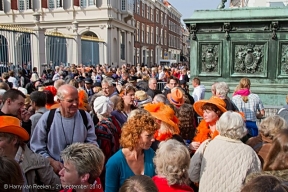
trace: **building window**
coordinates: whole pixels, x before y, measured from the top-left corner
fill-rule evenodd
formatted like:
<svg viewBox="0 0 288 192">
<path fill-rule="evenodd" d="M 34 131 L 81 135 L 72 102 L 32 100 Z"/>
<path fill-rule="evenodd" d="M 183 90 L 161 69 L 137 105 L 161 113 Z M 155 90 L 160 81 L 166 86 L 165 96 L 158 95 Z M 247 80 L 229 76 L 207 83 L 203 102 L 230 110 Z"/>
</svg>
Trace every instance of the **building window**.
<svg viewBox="0 0 288 192">
<path fill-rule="evenodd" d="M 80 3 L 80 7 L 84 8 L 87 7 L 95 5 L 95 4 L 94 0 L 81 0 Z"/>
<path fill-rule="evenodd" d="M 137 20 L 137 41 L 139 41 L 140 31 L 140 24 Z"/>
<path fill-rule="evenodd" d="M 125 60 L 125 32 L 121 32 L 121 59 L 124 60 Z"/>
<path fill-rule="evenodd" d="M 159 22 L 159 10 L 157 8 L 156 13 L 156 22 Z"/>
<path fill-rule="evenodd" d="M 138 15 L 140 12 L 140 0 L 137 0 L 137 6 L 136 11 Z"/>
<path fill-rule="evenodd" d="M 161 12 L 160 16 L 161 14 L 160 18 L 160 20 L 161 18 L 160 23 L 163 24 L 163 12 Z"/>
<path fill-rule="evenodd" d="M 145 17 L 145 5 L 142 1 L 142 17 Z"/>
<path fill-rule="evenodd" d="M 163 29 L 161 29 L 160 37 L 161 39 L 161 45 L 163 45 L 163 37 L 164 39 L 163 33 Z"/>
<path fill-rule="evenodd" d="M 48 7 L 49 9 L 53 9 L 62 7 L 62 0 L 49 0 L 48 3 Z"/>
<path fill-rule="evenodd" d="M 150 28 L 149 30 L 150 26 L 148 25 L 147 24 L 146 33 L 146 43 L 149 44 L 150 42 L 150 33 L 149 35 Z"/>
<path fill-rule="evenodd" d="M 124 11 L 126 10 L 126 0 L 121 0 L 121 10 Z"/>
<path fill-rule="evenodd" d="M 145 29 L 145 24 L 142 24 L 142 31 L 141 38 L 141 42 L 144 43 Z"/>
<path fill-rule="evenodd" d="M 150 31 L 151 37 L 151 44 L 155 43 L 154 42 L 153 38 L 154 40 L 154 29 L 152 25 L 151 27 L 151 33 Z"/>
<path fill-rule="evenodd" d="M 154 21 L 154 17 L 153 19 L 154 15 L 153 13 L 154 11 L 152 7 L 150 12 L 151 16 L 151 19 L 150 17 L 151 21 Z"/>
<path fill-rule="evenodd" d="M 165 29 L 164 34 L 164 45 L 167 45 L 167 33 Z"/>
<path fill-rule="evenodd" d="M 158 37 L 159 39 L 158 28 L 159 27 L 156 27 L 156 44 L 160 43 L 159 42 Z"/>
<path fill-rule="evenodd" d="M 150 15 L 150 7 L 148 6 L 146 6 L 146 10 L 147 14 L 146 12 L 146 18 L 149 19 Z"/>
<path fill-rule="evenodd" d="M 19 6 L 18 7 L 19 11 L 22 11 L 26 10 L 31 9 L 31 7 L 30 2 L 31 4 L 30 0 L 18 0 L 18 4 Z"/>
</svg>

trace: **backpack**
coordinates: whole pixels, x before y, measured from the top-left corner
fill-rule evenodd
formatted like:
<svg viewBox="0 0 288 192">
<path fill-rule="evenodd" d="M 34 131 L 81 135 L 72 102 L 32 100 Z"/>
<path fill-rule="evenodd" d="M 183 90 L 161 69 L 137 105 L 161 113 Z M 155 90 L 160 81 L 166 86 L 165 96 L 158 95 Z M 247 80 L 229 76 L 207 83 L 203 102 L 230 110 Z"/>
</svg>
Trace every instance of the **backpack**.
<svg viewBox="0 0 288 192">
<path fill-rule="evenodd" d="M 47 136 L 50 131 L 51 126 L 53 121 L 56 110 L 57 109 L 51 109 L 49 112 L 47 120 L 47 126 L 46 128 Z M 83 120 L 85 126 L 88 131 L 91 127 L 91 125 L 88 125 L 88 119 L 85 111 L 80 109 L 78 109 L 80 113 Z"/>
<path fill-rule="evenodd" d="M 98 123 L 95 128 L 95 132 L 97 137 L 97 142 L 99 145 L 105 156 L 106 161 L 115 153 L 119 150 L 120 146 L 119 140 L 120 138 L 120 133 L 116 126 L 111 122 L 108 120 L 103 120 L 99 122 Z"/>
<path fill-rule="evenodd" d="M 282 108 L 275 114 L 278 115 L 283 118 L 284 118 L 287 123 L 288 123 L 288 109 L 286 108 Z"/>
</svg>

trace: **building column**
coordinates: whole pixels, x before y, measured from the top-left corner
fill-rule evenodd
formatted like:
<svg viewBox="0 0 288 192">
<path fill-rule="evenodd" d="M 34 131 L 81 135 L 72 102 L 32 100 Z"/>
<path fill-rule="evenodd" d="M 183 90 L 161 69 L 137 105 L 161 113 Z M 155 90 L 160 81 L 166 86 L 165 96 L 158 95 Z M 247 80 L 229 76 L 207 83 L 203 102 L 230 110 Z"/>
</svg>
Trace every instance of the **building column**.
<svg viewBox="0 0 288 192">
<path fill-rule="evenodd" d="M 117 47 L 117 52 L 116 50 L 117 54 L 117 63 L 119 67 L 122 65 L 121 58 L 121 29 L 119 28 L 117 28 L 117 38 L 118 42 Z"/>
<path fill-rule="evenodd" d="M 81 35 L 77 33 L 73 35 L 75 37 L 72 40 L 72 45 L 68 44 L 69 45 L 69 49 L 66 50 L 71 53 L 72 53 L 72 57 L 71 64 L 77 64 L 75 65 L 82 63 L 82 58 L 81 41 Z M 67 58 L 69 58 L 68 56 Z"/>
<path fill-rule="evenodd" d="M 133 59 L 135 54 L 136 54 L 134 47 L 134 33 L 130 33 L 131 35 L 131 49 L 130 47 L 131 51 L 130 49 L 131 54 L 130 55 L 131 65 L 135 65 L 135 62 L 137 62 Z"/>
<path fill-rule="evenodd" d="M 41 74 L 44 69 L 43 63 L 44 64 L 48 64 L 46 63 L 46 59 L 45 44 L 46 46 L 45 39 L 45 29 L 37 28 L 38 29 L 34 30 L 34 36 L 32 33 L 31 38 L 31 58 L 32 66 L 37 67 L 38 73 Z"/>
</svg>

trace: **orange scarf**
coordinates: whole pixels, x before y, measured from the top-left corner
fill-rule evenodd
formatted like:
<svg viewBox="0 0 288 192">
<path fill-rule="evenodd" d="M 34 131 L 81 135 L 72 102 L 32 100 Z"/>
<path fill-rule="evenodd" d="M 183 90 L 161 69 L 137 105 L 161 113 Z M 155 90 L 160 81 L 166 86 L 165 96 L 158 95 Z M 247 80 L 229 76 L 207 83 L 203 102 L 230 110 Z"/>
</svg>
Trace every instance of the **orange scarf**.
<svg viewBox="0 0 288 192">
<path fill-rule="evenodd" d="M 199 142 L 201 143 L 208 139 L 214 139 L 218 134 L 219 136 L 219 132 L 216 129 L 212 135 L 212 133 L 210 129 L 209 130 L 209 126 L 203 119 L 198 126 L 197 129 L 196 134 L 193 140 L 195 142 Z"/>
<path fill-rule="evenodd" d="M 160 133 L 159 130 L 157 130 L 154 135 L 155 140 L 162 141 L 168 140 L 168 139 L 172 138 L 173 134 L 170 132 Z"/>
</svg>

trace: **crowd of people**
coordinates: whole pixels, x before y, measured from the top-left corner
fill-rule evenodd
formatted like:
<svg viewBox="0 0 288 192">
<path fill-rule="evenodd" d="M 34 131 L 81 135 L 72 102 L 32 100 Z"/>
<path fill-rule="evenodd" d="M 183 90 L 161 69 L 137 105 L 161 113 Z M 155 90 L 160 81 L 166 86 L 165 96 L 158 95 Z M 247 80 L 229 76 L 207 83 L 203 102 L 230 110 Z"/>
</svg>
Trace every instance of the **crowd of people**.
<svg viewBox="0 0 288 192">
<path fill-rule="evenodd" d="M 266 117 L 264 107 L 260 97 L 252 92 L 250 78 L 241 78 L 230 99 L 228 95 L 230 90 L 227 82 L 215 82 L 211 87 L 211 98 L 205 99 L 206 89 L 198 77 L 191 77 L 187 66 L 180 64 L 171 66 L 161 66 L 149 68 L 145 66 L 122 66 L 118 68 L 112 68 L 107 65 L 99 65 L 89 67 L 72 65 L 68 67 L 58 66 L 53 69 L 46 69 L 39 75 L 35 66 L 30 72 L 25 64 L 16 76 L 13 71 L 2 73 L 0 85 L 0 161 L 0 191 L 26 191 L 113 192 L 168 192 L 211 191 L 215 192 L 288 191 L 288 152 L 288 126 L 286 120 L 277 115 Z M 189 81 L 194 91 L 190 94 Z"/>
</svg>

